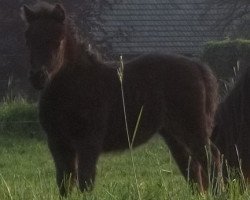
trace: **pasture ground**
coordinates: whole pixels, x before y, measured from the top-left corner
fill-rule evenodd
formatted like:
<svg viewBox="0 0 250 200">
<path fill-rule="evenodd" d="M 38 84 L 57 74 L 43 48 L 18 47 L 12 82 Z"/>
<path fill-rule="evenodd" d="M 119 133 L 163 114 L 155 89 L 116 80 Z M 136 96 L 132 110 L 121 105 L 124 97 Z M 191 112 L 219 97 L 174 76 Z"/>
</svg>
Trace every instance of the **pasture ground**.
<svg viewBox="0 0 250 200">
<path fill-rule="evenodd" d="M 158 200 L 197 200 L 201 199 L 222 200 L 245 200 L 250 199 L 250 190 L 240 193 L 239 187 L 236 180 L 230 181 L 228 190 L 220 195 L 214 196 L 209 193 L 205 195 L 195 194 L 192 192 L 181 175 L 173 160 L 167 147 L 159 137 L 155 137 L 149 143 L 138 148 L 132 151 L 137 181 L 136 180 L 131 159 L 131 155 L 129 151 L 110 154 L 105 154 L 100 157 L 97 168 L 97 178 L 95 188 L 92 192 L 82 194 L 75 189 L 72 195 L 66 199 L 73 200 L 135 200 L 139 199 L 146 200 L 150 200 L 154 199 Z M 48 150 L 45 137 L 39 127 L 37 120 L 36 106 L 23 100 L 5 102 L 0 105 L 0 200 L 50 200 L 59 199 L 55 179 L 55 171 L 52 159 Z"/>
</svg>

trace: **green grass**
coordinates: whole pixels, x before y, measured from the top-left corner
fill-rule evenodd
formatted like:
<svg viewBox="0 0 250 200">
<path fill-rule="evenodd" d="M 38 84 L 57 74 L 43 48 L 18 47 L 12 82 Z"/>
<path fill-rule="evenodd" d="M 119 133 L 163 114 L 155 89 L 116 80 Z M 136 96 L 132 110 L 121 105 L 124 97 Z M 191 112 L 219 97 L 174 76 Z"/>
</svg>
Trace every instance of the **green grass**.
<svg viewBox="0 0 250 200">
<path fill-rule="evenodd" d="M 55 182 L 55 173 L 53 163 L 44 140 L 33 138 L 14 136 L 1 135 L 0 138 L 0 199 L 58 199 L 58 194 Z M 159 199 L 177 199 L 181 193 L 182 199 L 187 198 L 187 195 L 191 195 L 191 191 L 189 191 L 185 182 L 170 159 L 169 153 L 165 146 L 157 137 L 145 146 L 138 149 L 134 152 L 134 158 L 140 193 L 143 199 L 152 199 L 156 197 Z M 86 194 L 81 194 L 75 190 L 70 199 L 101 199 L 138 199 L 137 189 L 135 183 L 130 155 L 127 151 L 123 153 L 108 154 L 101 156 L 97 168 L 97 177 L 96 186 L 93 192 Z"/>
<path fill-rule="evenodd" d="M 0 135 L 0 200 L 15 199 L 21 199 L 25 200 L 34 199 L 59 199 L 55 179 L 55 171 L 51 157 L 46 144 L 46 141 L 42 139 L 16 136 Z M 138 186 L 142 199 L 148 200 L 153 199 L 178 199 L 182 200 L 193 199 L 236 199 L 250 199 L 249 191 L 247 191 L 241 196 L 238 185 L 235 181 L 231 183 L 229 192 L 216 197 L 206 196 L 202 196 L 198 194 L 193 194 L 180 174 L 167 149 L 160 139 L 156 137 L 149 143 L 135 150 L 133 155 L 138 182 Z M 97 166 L 97 180 L 93 192 L 82 194 L 75 189 L 72 194 L 68 199 L 101 199 L 106 200 L 110 199 L 127 200 L 138 199 L 137 187 L 136 186 L 129 152 L 102 155 Z"/>
<path fill-rule="evenodd" d="M 12 135 L 10 134 L 21 135 L 27 135 L 31 136 L 35 134 L 38 134 L 39 128 L 37 108 L 38 107 L 34 104 L 29 103 L 25 100 L 20 98 L 20 99 L 13 100 L 9 101 L 5 101 L 0 104 L 0 134 L 5 134 Z"/>
<path fill-rule="evenodd" d="M 163 142 L 160 137 L 155 137 L 149 143 L 134 150 L 133 152 L 134 169 L 132 163 L 130 151 L 102 155 L 99 160 L 97 167 L 97 178 L 93 192 L 80 193 L 76 188 L 67 199 L 108 200 L 136 200 L 139 198 L 138 193 L 138 189 L 142 200 L 158 199 L 163 200 L 195 200 L 199 199 L 218 200 L 245 200 L 250 199 L 250 190 L 240 193 L 239 185 L 235 179 L 230 182 L 228 191 L 218 196 L 193 194 L 191 190 L 180 173 L 170 155 L 169 151 Z M 2 123 L 0 135 L 0 200 L 38 200 L 42 199 L 46 200 L 59 199 L 58 191 L 55 181 L 55 171 L 52 159 L 47 147 L 46 141 L 37 124 L 32 126 L 18 125 L 10 121 L 36 121 L 37 117 L 36 106 L 23 101 L 18 102 L 4 103 L 0 106 L 0 122 Z M 134 170 L 138 181 L 136 182 L 133 169 Z"/>
</svg>

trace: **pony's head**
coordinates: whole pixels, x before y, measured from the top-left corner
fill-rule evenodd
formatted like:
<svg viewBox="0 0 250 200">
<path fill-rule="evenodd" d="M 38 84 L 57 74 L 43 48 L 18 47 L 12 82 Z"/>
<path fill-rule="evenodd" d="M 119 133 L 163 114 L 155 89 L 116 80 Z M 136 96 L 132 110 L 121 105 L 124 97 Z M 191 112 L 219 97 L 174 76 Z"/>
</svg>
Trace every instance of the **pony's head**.
<svg viewBox="0 0 250 200">
<path fill-rule="evenodd" d="M 65 12 L 63 8 L 60 4 L 52 5 L 40 3 L 32 9 L 27 6 L 23 6 L 22 10 L 22 14 L 23 18 L 28 25 L 28 27 L 25 33 L 26 43 L 30 53 L 30 57 L 31 67 L 29 74 L 29 78 L 32 84 L 35 89 L 43 89 L 46 84 L 51 78 L 60 68 L 63 64 L 64 60 L 65 32 Z"/>
</svg>

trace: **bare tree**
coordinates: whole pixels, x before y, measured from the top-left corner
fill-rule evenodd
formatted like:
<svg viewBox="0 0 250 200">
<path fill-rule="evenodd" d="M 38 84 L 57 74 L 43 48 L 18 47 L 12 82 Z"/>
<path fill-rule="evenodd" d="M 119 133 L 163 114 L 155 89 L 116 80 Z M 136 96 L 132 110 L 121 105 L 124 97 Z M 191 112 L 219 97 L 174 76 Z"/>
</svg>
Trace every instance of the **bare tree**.
<svg viewBox="0 0 250 200">
<path fill-rule="evenodd" d="M 111 44 L 109 44 L 108 39 L 108 35 L 103 27 L 104 20 L 102 17 L 103 12 L 108 9 L 112 9 L 112 5 L 115 1 L 116 2 L 120 0 L 112 0 L 114 1 L 106 0 L 62 0 L 62 3 L 66 6 L 70 13 L 72 17 L 74 22 L 77 24 L 78 30 L 84 38 L 88 40 L 92 47 L 103 53 L 108 51 L 106 50 L 111 48 Z M 95 30 L 98 30 L 98 32 L 102 33 L 103 37 L 99 40 L 96 40 L 95 35 L 92 33 L 97 31 Z"/>
<path fill-rule="evenodd" d="M 214 9 L 223 8 L 225 12 L 225 16 L 224 14 L 220 19 L 218 19 L 217 25 L 219 25 L 222 29 L 226 30 L 230 29 L 232 34 L 230 35 L 233 37 L 237 37 L 250 38 L 250 0 L 205 0 L 208 6 L 208 9 Z"/>
</svg>

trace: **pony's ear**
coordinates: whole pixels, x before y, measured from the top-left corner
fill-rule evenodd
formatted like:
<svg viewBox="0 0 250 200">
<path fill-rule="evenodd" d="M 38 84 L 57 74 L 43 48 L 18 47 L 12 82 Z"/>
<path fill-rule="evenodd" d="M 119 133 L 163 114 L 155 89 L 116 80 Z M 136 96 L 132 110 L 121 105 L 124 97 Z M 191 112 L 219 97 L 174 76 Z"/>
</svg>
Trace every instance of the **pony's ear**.
<svg viewBox="0 0 250 200">
<path fill-rule="evenodd" d="M 35 14 L 28 6 L 24 5 L 21 9 L 21 16 L 23 20 L 29 23 L 36 18 Z"/>
<path fill-rule="evenodd" d="M 62 22 L 65 20 L 65 13 L 64 9 L 60 4 L 56 4 L 52 12 L 53 16 L 57 21 Z"/>
</svg>

